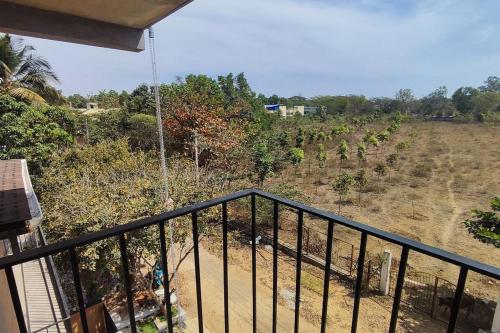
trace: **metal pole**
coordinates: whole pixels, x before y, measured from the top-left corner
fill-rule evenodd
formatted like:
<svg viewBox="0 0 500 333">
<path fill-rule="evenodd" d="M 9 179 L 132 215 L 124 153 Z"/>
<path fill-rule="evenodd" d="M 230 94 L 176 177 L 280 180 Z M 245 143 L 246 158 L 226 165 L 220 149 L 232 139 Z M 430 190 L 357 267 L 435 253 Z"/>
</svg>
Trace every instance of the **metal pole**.
<svg viewBox="0 0 500 333">
<path fill-rule="evenodd" d="M 157 127 L 159 139 L 161 168 L 162 172 L 164 187 L 164 198 L 167 206 L 169 202 L 168 177 L 168 173 L 165 154 L 164 140 L 163 131 L 160 100 L 158 81 L 156 63 L 156 57 L 154 41 L 154 34 L 153 29 L 151 26 L 149 29 L 149 40 L 151 57 L 153 76 L 154 95 L 155 97 L 156 115 Z"/>
<path fill-rule="evenodd" d="M 153 77 L 153 82 L 155 99 L 156 113 L 157 126 L 160 150 L 160 157 L 162 176 L 164 187 L 164 198 L 167 209 L 173 208 L 172 201 L 169 196 L 168 184 L 168 173 L 165 152 L 163 131 L 161 109 L 159 91 L 158 79 L 156 63 L 156 56 L 154 38 L 154 32 L 152 27 L 149 27 L 149 40 Z M 168 225 L 170 246 L 169 251 L 173 274 L 174 283 L 177 299 L 177 309 L 180 310 L 180 302 L 176 264 L 175 263 L 175 254 L 173 236 L 173 228 L 171 219 L 168 219 Z M 181 333 L 182 331 L 182 325 L 179 325 Z"/>
</svg>

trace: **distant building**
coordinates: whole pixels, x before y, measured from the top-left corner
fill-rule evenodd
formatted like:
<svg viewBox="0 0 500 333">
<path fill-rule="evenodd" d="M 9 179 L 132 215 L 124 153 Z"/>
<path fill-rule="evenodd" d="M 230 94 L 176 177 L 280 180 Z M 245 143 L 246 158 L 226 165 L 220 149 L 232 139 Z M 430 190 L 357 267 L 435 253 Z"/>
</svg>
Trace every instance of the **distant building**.
<svg viewBox="0 0 500 333">
<path fill-rule="evenodd" d="M 89 110 L 97 110 L 98 108 L 98 103 L 94 102 L 88 102 L 86 105 L 86 109 Z"/>
<path fill-rule="evenodd" d="M 319 107 L 315 106 L 304 106 L 304 114 L 306 115 L 316 113 L 319 109 Z"/>
<path fill-rule="evenodd" d="M 271 113 L 275 113 L 279 112 L 279 114 L 283 117 L 287 117 L 296 114 L 304 115 L 305 113 L 304 111 L 305 107 L 303 106 L 294 106 L 290 108 L 287 108 L 287 106 L 279 104 L 272 104 L 270 105 L 265 105 L 265 109 L 269 112 Z"/>
</svg>

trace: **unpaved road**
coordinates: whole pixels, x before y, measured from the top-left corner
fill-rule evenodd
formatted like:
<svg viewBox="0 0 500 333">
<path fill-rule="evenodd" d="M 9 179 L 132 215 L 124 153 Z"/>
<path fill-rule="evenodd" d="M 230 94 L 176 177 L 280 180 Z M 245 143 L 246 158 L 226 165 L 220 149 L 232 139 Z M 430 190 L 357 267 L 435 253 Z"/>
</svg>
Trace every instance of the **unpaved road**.
<svg viewBox="0 0 500 333">
<path fill-rule="evenodd" d="M 208 252 L 200 245 L 201 281 L 204 325 L 209 332 L 224 332 L 223 277 L 221 260 Z M 241 333 L 252 332 L 252 282 L 250 273 L 235 265 L 229 265 L 229 314 L 231 331 Z M 196 290 L 194 280 L 194 256 L 190 254 L 179 270 L 181 285 L 181 302 L 187 311 L 188 321 L 185 332 L 197 332 L 197 323 Z M 257 304 L 258 332 L 272 332 L 272 290 L 258 284 L 257 291 Z M 283 305 L 278 305 L 278 314 L 277 327 L 279 332 L 292 332 L 294 327 L 294 312 Z M 301 318 L 300 323 L 301 332 L 312 332 L 317 331 L 318 327 Z"/>
</svg>

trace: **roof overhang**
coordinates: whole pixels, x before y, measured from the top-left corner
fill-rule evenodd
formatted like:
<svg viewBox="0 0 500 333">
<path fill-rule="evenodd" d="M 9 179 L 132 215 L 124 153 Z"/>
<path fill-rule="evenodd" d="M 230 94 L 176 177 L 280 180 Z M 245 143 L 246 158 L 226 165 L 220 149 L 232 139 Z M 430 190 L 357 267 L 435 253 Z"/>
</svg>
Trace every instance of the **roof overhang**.
<svg viewBox="0 0 500 333">
<path fill-rule="evenodd" d="M 150 26 L 191 2 L 193 0 L 88 0 L 72 1 L 50 0 L 0 0 L 0 32 L 96 46 L 138 52 L 144 50 L 144 39 L 143 32 Z"/>
</svg>

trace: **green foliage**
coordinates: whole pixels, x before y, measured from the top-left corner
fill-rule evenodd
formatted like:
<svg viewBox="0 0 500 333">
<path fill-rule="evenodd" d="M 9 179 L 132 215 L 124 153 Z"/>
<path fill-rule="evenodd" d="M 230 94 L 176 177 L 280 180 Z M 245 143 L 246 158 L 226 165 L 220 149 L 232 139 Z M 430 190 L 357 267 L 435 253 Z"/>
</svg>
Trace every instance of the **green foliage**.
<svg viewBox="0 0 500 333">
<path fill-rule="evenodd" d="M 405 150 L 409 149 L 410 145 L 411 144 L 407 141 L 400 141 L 396 146 L 396 150 L 399 152 L 401 152 Z"/>
<path fill-rule="evenodd" d="M 158 140 L 157 135 L 156 120 L 155 116 L 144 114 L 135 114 L 130 117 L 128 121 L 130 129 L 129 132 L 130 140 L 130 144 L 134 147 L 139 148 L 144 150 L 148 150 L 154 148 Z"/>
<path fill-rule="evenodd" d="M 499 78 L 495 76 L 490 76 L 484 81 L 484 85 L 479 87 L 480 92 L 491 92 L 500 93 L 500 78 Z"/>
<path fill-rule="evenodd" d="M 340 143 L 337 152 L 337 156 L 338 154 L 341 161 L 341 162 L 349 159 L 349 146 L 347 141 L 343 139 Z"/>
<path fill-rule="evenodd" d="M 408 114 L 414 104 L 415 100 L 415 98 L 411 89 L 401 89 L 395 94 L 395 99 L 397 103 L 397 107 L 401 110 Z"/>
<path fill-rule="evenodd" d="M 491 244 L 500 249 L 500 218 L 498 214 L 500 211 L 500 197 L 494 197 L 491 202 L 491 208 L 493 211 L 472 210 L 472 219 L 467 219 L 464 223 L 469 233 L 470 233 L 477 239 L 484 243 Z"/>
<path fill-rule="evenodd" d="M 87 98 L 86 98 L 79 94 L 74 94 L 67 97 L 67 101 L 71 104 L 71 107 L 76 108 L 86 108 L 86 105 L 88 101 Z"/>
<path fill-rule="evenodd" d="M 377 163 L 374 169 L 375 173 L 377 174 L 379 178 L 386 175 L 387 173 L 387 168 L 385 164 L 383 163 Z"/>
<path fill-rule="evenodd" d="M 368 180 L 364 169 L 360 169 L 356 174 L 354 177 L 355 184 L 360 188 L 362 188 L 367 185 Z"/>
<path fill-rule="evenodd" d="M 121 109 L 116 109 L 114 110 L 110 110 L 94 115 L 90 117 L 86 116 L 81 120 L 81 127 L 87 126 L 89 135 L 88 142 L 92 144 L 98 143 L 107 140 L 111 139 L 115 140 L 126 136 L 126 132 L 129 125 L 129 114 L 125 111 Z"/>
<path fill-rule="evenodd" d="M 308 143 L 310 144 L 317 140 L 318 136 L 318 132 L 316 128 L 309 130 L 307 133 L 308 139 Z"/>
<path fill-rule="evenodd" d="M 108 91 L 104 90 L 100 91 L 95 95 L 90 96 L 90 101 L 98 103 L 98 107 L 102 109 L 118 108 L 122 106 L 121 102 L 123 102 L 124 101 L 120 99 L 120 94 L 114 90 L 108 90 L 110 91 Z"/>
<path fill-rule="evenodd" d="M 259 142 L 255 144 L 252 150 L 252 158 L 254 165 L 254 170 L 258 178 L 259 186 L 262 187 L 265 179 L 272 176 L 275 168 L 276 161 L 273 155 L 269 150 L 267 142 Z"/>
<path fill-rule="evenodd" d="M 474 109 L 474 105 L 473 98 L 480 92 L 476 89 L 471 87 L 461 87 L 455 91 L 452 96 L 452 102 L 454 106 L 459 112 L 464 113 L 472 113 Z"/>
<path fill-rule="evenodd" d="M 368 183 L 368 179 L 366 175 L 366 173 L 364 169 L 359 169 L 354 177 L 354 180 L 355 184 L 358 189 L 359 196 L 358 198 L 358 202 L 361 203 L 361 194 L 364 188 L 367 184 Z"/>
<path fill-rule="evenodd" d="M 354 184 L 355 183 L 354 178 L 350 175 L 346 173 L 340 173 L 342 174 L 338 175 L 335 181 L 332 185 L 333 190 L 339 195 L 339 215 L 341 210 L 342 198 L 345 196 L 349 194 L 351 188 Z"/>
<path fill-rule="evenodd" d="M 44 171 L 38 190 L 44 210 L 44 224 L 50 243 L 73 238 L 87 233 L 106 229 L 114 226 L 128 223 L 133 220 L 159 213 L 167 209 L 162 197 L 163 187 L 157 157 L 149 155 L 141 151 L 130 151 L 126 138 L 114 141 L 105 141 L 98 144 L 72 148 L 52 158 L 52 162 Z M 169 172 L 170 196 L 174 201 L 171 208 L 181 207 L 196 201 L 205 200 L 214 195 L 217 186 L 212 177 L 202 177 L 198 186 L 192 179 L 191 175 L 185 171 L 193 166 L 191 161 L 177 157 L 168 163 Z M 80 249 L 81 266 L 84 270 L 94 272 L 96 279 L 108 279 L 110 274 L 120 274 L 120 255 L 116 239 L 107 239 Z M 158 228 L 149 228 L 128 234 L 128 252 L 132 271 L 139 270 L 138 259 L 155 257 L 159 254 Z M 189 224 L 182 219 L 174 222 L 174 241 L 182 248 L 190 231 Z M 204 225 L 205 217 L 200 216 L 200 228 Z"/>
<path fill-rule="evenodd" d="M 299 128 L 295 138 L 295 147 L 300 148 L 302 148 L 304 144 L 304 132 L 302 128 L 300 126 Z"/>
<path fill-rule="evenodd" d="M 23 103 L 18 102 L 11 97 L 6 95 L 0 95 L 0 159 L 23 158 L 27 160 L 31 174 L 36 176 L 40 175 L 42 168 L 47 165 L 55 153 L 60 151 L 65 147 L 71 146 L 74 142 L 73 135 L 75 132 L 75 116 L 70 111 L 60 107 L 43 105 L 37 106 L 29 106 Z"/>
<path fill-rule="evenodd" d="M 134 113 L 155 114 L 155 101 L 152 88 L 145 84 L 141 84 L 135 89 L 130 94 L 126 103 L 126 107 L 129 113 Z M 161 93 L 163 86 L 163 84 L 160 89 Z"/>
<path fill-rule="evenodd" d="M 58 78 L 48 62 L 44 59 L 35 54 L 33 46 L 25 45 L 22 39 L 16 39 L 5 33 L 5 35 L 0 35 L 0 94 L 4 94 L 9 95 L 19 100 L 31 103 L 38 103 L 45 104 L 46 101 L 55 102 L 60 105 L 64 100 L 60 92 L 53 88 L 53 84 L 58 83 Z"/>
<path fill-rule="evenodd" d="M 283 131 L 279 133 L 277 139 L 278 145 L 282 148 L 288 148 L 290 145 L 290 141 L 291 141 L 289 132 L 287 131 Z"/>
<path fill-rule="evenodd" d="M 303 162 L 305 155 L 303 149 L 299 148 L 291 148 L 289 152 L 289 158 L 292 164 L 293 165 L 297 167 L 299 164 Z"/>
<path fill-rule="evenodd" d="M 327 137 L 325 132 L 321 131 L 320 131 L 317 136 L 317 140 L 320 141 L 326 141 Z"/>
<path fill-rule="evenodd" d="M 326 152 L 323 144 L 319 144 L 317 153 L 316 158 L 318 160 L 319 166 L 320 168 L 324 168 L 326 165 L 327 158 L 327 154 Z"/>
<path fill-rule="evenodd" d="M 360 162 L 366 160 L 366 147 L 365 143 L 361 142 L 357 143 L 357 157 Z"/>
<path fill-rule="evenodd" d="M 386 130 L 383 131 L 377 134 L 377 138 L 379 142 L 384 142 L 388 140 L 390 136 L 390 133 Z"/>
<path fill-rule="evenodd" d="M 375 134 L 373 134 L 368 137 L 368 143 L 374 146 L 374 147 L 378 147 L 380 144 L 380 142 L 378 138 Z"/>
<path fill-rule="evenodd" d="M 398 154 L 394 153 L 391 153 L 386 159 L 386 164 L 391 168 L 396 168 L 398 159 Z"/>
</svg>

